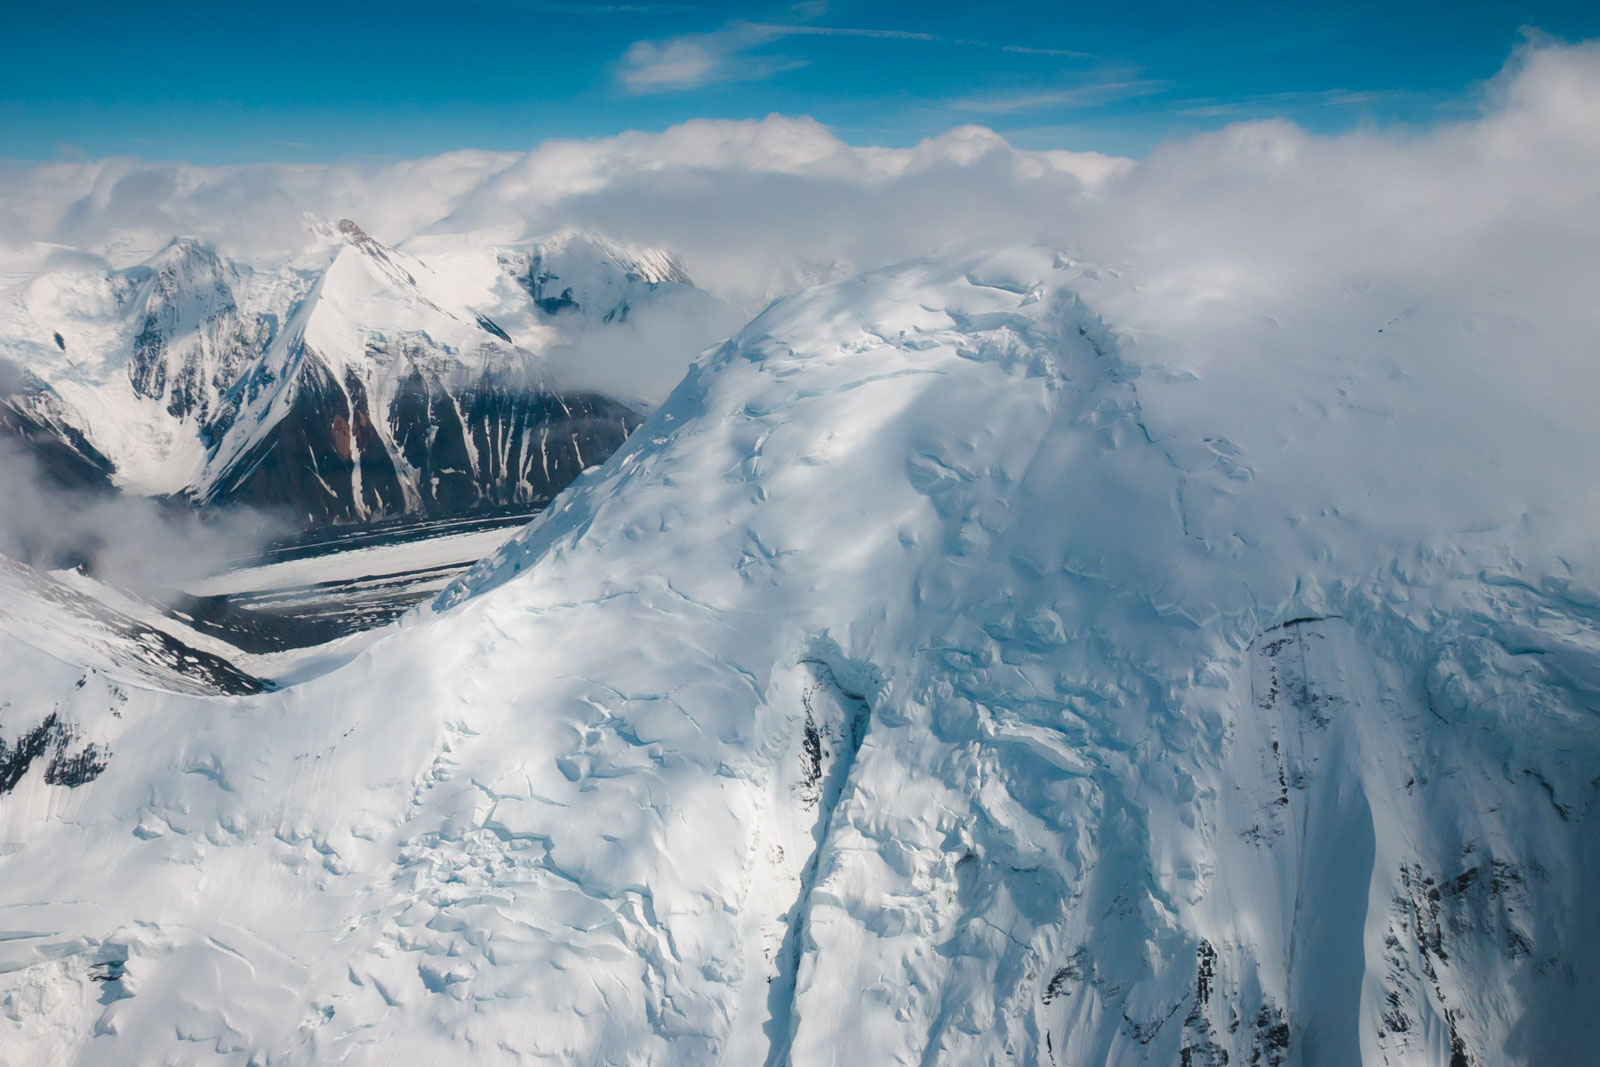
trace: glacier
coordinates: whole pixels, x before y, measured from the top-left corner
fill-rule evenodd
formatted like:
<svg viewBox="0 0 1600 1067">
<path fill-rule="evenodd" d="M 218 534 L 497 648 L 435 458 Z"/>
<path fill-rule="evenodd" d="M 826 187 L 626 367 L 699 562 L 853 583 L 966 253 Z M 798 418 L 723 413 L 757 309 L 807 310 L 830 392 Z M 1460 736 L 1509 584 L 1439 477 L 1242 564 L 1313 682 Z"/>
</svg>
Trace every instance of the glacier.
<svg viewBox="0 0 1600 1067">
<path fill-rule="evenodd" d="M 1225 315 L 1197 316 L 1123 269 L 1082 262 L 1067 248 L 950 251 L 784 297 L 700 361 L 644 424 L 511 541 L 334 669 L 266 694 L 171 693 L 107 655 L 89 664 L 0 617 L 0 766 L 0 995 L 9 1061 L 26 1063 L 1125 1064 L 1485 1064 L 1586 1062 L 1597 1044 L 1595 750 L 1600 737 L 1600 559 L 1593 548 L 1594 362 L 1491 296 L 1450 303 L 1349 287 L 1297 312 L 1235 294 Z"/>
</svg>

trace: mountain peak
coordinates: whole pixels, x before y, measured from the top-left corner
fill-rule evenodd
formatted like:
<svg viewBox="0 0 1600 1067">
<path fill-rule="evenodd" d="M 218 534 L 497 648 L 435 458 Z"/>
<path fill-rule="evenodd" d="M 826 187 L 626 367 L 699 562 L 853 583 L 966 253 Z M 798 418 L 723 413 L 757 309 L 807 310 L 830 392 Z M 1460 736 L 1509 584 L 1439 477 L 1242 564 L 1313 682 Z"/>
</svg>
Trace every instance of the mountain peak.
<svg viewBox="0 0 1600 1067">
<path fill-rule="evenodd" d="M 134 272 L 147 269 L 160 274 L 189 273 L 204 271 L 210 273 L 220 273 L 224 267 L 224 260 L 219 254 L 214 244 L 201 238 L 185 235 L 175 237 L 138 267 L 133 268 Z"/>
<path fill-rule="evenodd" d="M 541 312 L 549 317 L 572 313 L 601 322 L 625 321 L 632 310 L 659 290 L 688 289 L 694 285 L 679 259 L 669 251 L 623 244 L 597 234 L 568 229 L 540 238 L 517 250 L 501 253 L 500 264 L 530 295 Z"/>
</svg>

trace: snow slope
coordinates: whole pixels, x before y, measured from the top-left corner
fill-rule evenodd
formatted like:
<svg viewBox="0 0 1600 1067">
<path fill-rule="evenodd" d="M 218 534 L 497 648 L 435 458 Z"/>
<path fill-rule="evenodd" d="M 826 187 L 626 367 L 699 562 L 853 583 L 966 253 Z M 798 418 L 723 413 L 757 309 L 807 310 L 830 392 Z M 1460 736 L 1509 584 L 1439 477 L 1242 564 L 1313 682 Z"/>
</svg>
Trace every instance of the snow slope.
<svg viewBox="0 0 1600 1067">
<path fill-rule="evenodd" d="M 1386 309 L 1391 294 L 1329 293 L 1316 321 L 1266 321 L 1241 297 L 1235 318 L 1188 319 L 1126 277 L 1036 248 L 907 264 L 783 299 L 701 364 L 603 469 L 585 475 L 525 531 L 345 667 L 273 694 L 228 700 L 141 692 L 114 713 L 91 693 L 59 705 L 82 737 L 110 753 L 95 780 L 71 789 L 29 769 L 0 801 L 0 996 L 17 1062 L 889 1064 L 1472 1064 L 1584 1062 L 1597 1042 L 1595 770 L 1600 687 L 1600 586 L 1593 496 L 1579 493 L 1598 430 L 1578 414 L 1596 370 L 1495 307 Z M 8 740 L 29 728 L 67 670 L 36 670 L 0 722 Z"/>
<path fill-rule="evenodd" d="M 70 674 L 76 670 L 80 680 L 74 687 L 81 689 L 87 674 L 103 674 L 132 686 L 195 694 L 259 692 L 268 686 L 236 661 L 236 649 L 164 620 L 157 610 L 115 593 L 76 571 L 46 575 L 0 556 L 0 632 L 19 655 L 6 661 L 7 681 L 0 695 L 0 709 L 23 720 L 37 719 L 40 708 L 31 698 L 42 676 L 47 693 L 58 673 L 40 666 L 40 654 Z M 117 702 L 127 701 L 126 693 L 113 686 Z"/>
</svg>

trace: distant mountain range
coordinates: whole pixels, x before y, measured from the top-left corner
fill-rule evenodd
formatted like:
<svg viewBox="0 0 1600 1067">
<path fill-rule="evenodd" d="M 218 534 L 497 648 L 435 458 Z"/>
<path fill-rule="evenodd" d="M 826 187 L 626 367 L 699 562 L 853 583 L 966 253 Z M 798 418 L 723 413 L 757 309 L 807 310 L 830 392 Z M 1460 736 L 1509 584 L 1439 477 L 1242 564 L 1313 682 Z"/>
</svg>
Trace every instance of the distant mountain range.
<svg viewBox="0 0 1600 1067">
<path fill-rule="evenodd" d="M 545 500 L 618 447 L 642 417 L 636 402 L 587 389 L 567 389 L 549 373 L 545 353 L 583 333 L 619 326 L 643 306 L 674 302 L 689 310 L 712 303 L 671 254 L 569 232 L 515 247 L 455 249 L 420 256 L 384 246 L 348 219 L 316 226 L 311 250 L 268 263 L 235 261 L 203 241 L 180 237 L 135 265 L 118 268 L 86 256 L 66 254 L 58 267 L 14 281 L 0 296 L 0 434 L 22 442 L 54 482 L 184 499 L 203 505 L 250 504 L 306 524 L 358 521 L 400 514 L 445 514 Z"/>
</svg>

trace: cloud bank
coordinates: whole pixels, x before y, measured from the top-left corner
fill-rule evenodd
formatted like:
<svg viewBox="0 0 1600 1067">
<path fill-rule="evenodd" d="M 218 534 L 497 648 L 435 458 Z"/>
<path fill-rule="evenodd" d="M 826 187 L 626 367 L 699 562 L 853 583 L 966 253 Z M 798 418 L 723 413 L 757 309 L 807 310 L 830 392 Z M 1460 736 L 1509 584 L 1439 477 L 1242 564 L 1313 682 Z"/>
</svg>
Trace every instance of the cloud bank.
<svg viewBox="0 0 1600 1067">
<path fill-rule="evenodd" d="M 0 509 L 0 555 L 43 570 L 81 566 L 104 580 L 154 599 L 177 597 L 177 588 L 187 580 L 219 573 L 231 563 L 253 558 L 270 539 L 287 533 L 291 527 L 261 512 L 240 508 L 201 515 L 186 508 L 140 497 L 62 488 L 41 472 L 35 458 L 8 441 L 0 439 L 0 491 L 6 503 Z"/>
<path fill-rule="evenodd" d="M 1281 120 L 1243 123 L 1163 146 L 1139 162 L 1091 152 L 1025 151 L 984 127 L 968 125 L 906 149 L 852 146 L 810 119 L 773 116 L 759 121 L 696 120 L 656 133 L 631 132 L 592 141 L 549 141 L 526 153 L 465 152 L 382 165 L 197 167 L 120 158 L 0 170 L 0 271 L 26 274 L 73 255 L 132 262 L 180 232 L 208 238 L 237 256 L 266 257 L 291 253 L 307 235 L 307 218 L 350 217 L 385 242 L 513 242 L 570 225 L 676 250 L 699 282 L 748 311 L 795 285 L 967 243 L 1044 240 L 1089 261 L 1135 273 L 1150 316 L 1178 320 L 1247 295 L 1263 301 L 1312 301 L 1325 288 L 1400 286 L 1417 298 L 1489 294 L 1515 312 L 1573 319 L 1573 329 L 1594 327 L 1591 294 L 1600 259 L 1600 45 L 1531 40 L 1480 91 L 1469 117 L 1427 130 L 1364 130 L 1319 137 Z"/>
</svg>

